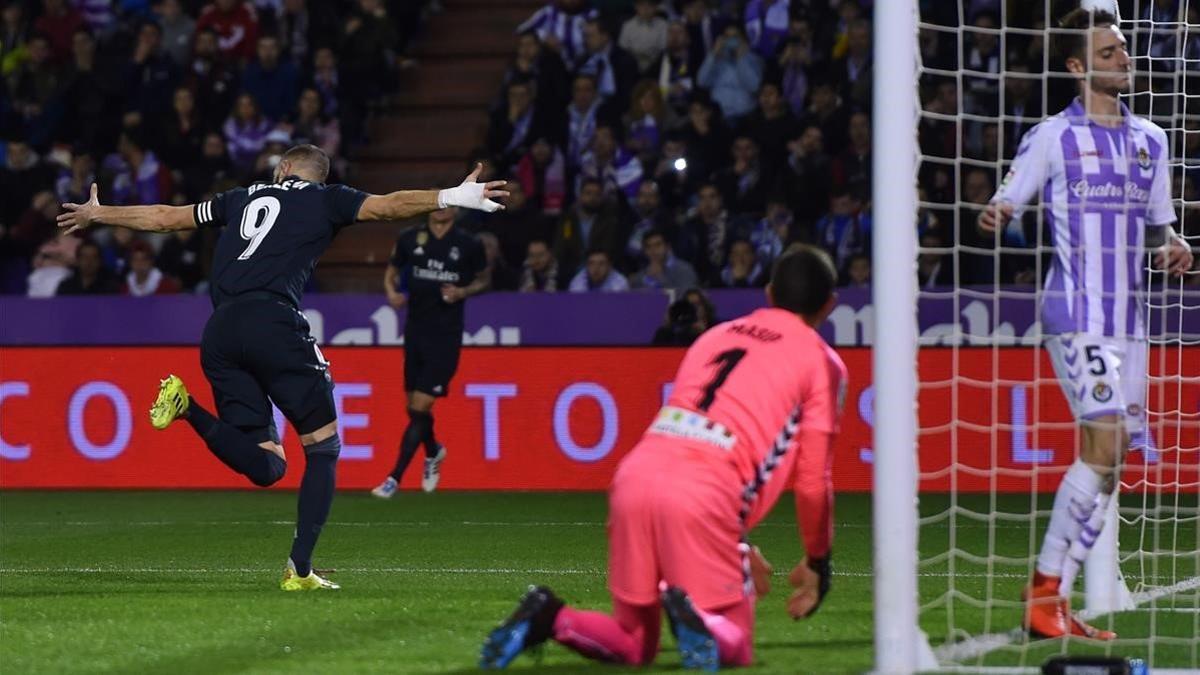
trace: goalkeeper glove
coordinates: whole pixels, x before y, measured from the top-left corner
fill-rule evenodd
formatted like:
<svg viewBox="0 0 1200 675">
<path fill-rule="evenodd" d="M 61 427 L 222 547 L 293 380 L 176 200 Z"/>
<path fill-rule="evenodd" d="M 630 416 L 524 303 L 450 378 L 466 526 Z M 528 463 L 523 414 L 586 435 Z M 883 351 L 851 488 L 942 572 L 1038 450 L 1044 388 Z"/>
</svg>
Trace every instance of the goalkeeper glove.
<svg viewBox="0 0 1200 675">
<path fill-rule="evenodd" d="M 830 556 L 822 558 L 806 558 L 791 571 L 788 582 L 795 588 L 787 603 L 787 610 L 792 619 L 808 618 L 817 611 L 829 589 L 832 574 Z"/>
</svg>

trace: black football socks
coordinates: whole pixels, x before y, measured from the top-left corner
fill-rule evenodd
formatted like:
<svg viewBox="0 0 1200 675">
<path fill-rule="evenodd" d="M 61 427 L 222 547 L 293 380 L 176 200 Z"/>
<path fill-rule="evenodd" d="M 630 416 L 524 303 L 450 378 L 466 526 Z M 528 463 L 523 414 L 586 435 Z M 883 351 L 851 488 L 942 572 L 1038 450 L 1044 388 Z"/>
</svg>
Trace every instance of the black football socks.
<svg viewBox="0 0 1200 675">
<path fill-rule="evenodd" d="M 215 456 L 234 471 L 245 476 L 257 486 L 266 487 L 278 481 L 286 472 L 286 462 L 275 453 L 261 447 L 241 430 L 218 419 L 192 399 L 185 418 Z"/>
<path fill-rule="evenodd" d="M 297 522 L 290 558 L 298 576 L 308 576 L 312 568 L 312 553 L 329 514 L 335 490 L 336 474 L 336 465 L 341 446 L 339 435 L 335 435 L 305 447 L 306 465 L 298 495 Z"/>
<path fill-rule="evenodd" d="M 432 458 L 436 456 L 440 447 L 435 437 L 434 426 L 434 419 L 431 413 L 427 413 L 429 417 L 427 431 L 423 441 L 425 452 L 427 458 Z"/>
<path fill-rule="evenodd" d="M 432 415 L 427 412 L 416 411 L 410 408 L 408 412 L 410 421 L 404 432 L 401 442 L 399 456 L 391 475 L 398 483 L 422 442 L 425 442 L 427 438 L 432 438 Z"/>
</svg>

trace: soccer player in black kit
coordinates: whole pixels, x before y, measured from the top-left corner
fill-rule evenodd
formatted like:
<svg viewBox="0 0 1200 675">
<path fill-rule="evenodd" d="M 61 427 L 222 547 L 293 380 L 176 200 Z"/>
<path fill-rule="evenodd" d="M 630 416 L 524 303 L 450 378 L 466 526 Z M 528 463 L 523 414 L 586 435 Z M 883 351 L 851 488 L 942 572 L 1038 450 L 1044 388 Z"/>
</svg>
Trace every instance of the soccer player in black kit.
<svg viewBox="0 0 1200 675">
<path fill-rule="evenodd" d="M 420 445 L 426 453 L 421 489 L 429 493 L 436 489 L 447 450 L 435 438 L 432 411 L 435 400 L 448 394 L 450 381 L 457 369 L 464 325 L 464 299 L 487 289 L 490 280 L 483 248 L 477 237 L 454 226 L 456 209 L 445 209 L 430 213 L 426 225 L 409 229 L 398 237 L 385 275 L 384 286 L 391 306 L 409 306 L 405 328 L 405 388 L 408 398 L 409 424 L 402 437 L 398 459 L 392 472 L 371 494 L 381 498 L 392 498 L 404 473 Z M 400 292 L 399 281 L 407 277 L 408 299 Z"/>
<path fill-rule="evenodd" d="M 307 460 L 298 496 L 297 527 L 281 585 L 284 591 L 338 589 L 312 570 L 312 552 L 329 512 L 335 488 L 335 467 L 340 448 L 330 373 L 299 308 L 301 293 L 321 255 L 341 228 L 359 221 L 399 220 L 454 205 L 492 212 L 503 207 L 491 198 L 504 196 L 503 181 L 476 183 L 479 167 L 458 187 L 444 190 L 399 191 L 375 196 L 341 185 L 324 185 L 330 161 L 323 151 L 309 144 L 288 149 L 275 170 L 274 181 L 231 190 L 198 204 L 183 206 L 158 205 L 121 207 L 99 205 L 96 185 L 87 204 L 65 204 L 57 223 L 71 233 L 97 223 L 157 232 L 224 226 L 214 253 L 210 295 L 215 308 L 205 327 L 200 348 L 202 368 L 213 389 L 217 416 L 198 405 L 176 375 L 163 380 L 150 414 L 152 426 L 161 430 L 178 418 L 186 420 L 217 458 L 258 486 L 271 486 L 285 474 L 287 460 L 272 421 L 272 401 L 298 432 Z"/>
</svg>

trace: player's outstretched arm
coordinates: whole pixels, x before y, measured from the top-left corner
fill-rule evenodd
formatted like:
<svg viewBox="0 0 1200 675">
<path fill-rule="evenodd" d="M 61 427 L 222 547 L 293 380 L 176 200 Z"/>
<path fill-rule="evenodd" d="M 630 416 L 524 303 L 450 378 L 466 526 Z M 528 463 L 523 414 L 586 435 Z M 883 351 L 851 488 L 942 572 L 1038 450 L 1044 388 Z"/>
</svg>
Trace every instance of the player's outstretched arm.
<svg viewBox="0 0 1200 675">
<path fill-rule="evenodd" d="M 150 205 L 146 206 L 104 206 L 99 203 L 97 185 L 93 183 L 91 187 L 90 198 L 85 204 L 65 203 L 61 205 L 65 212 L 57 216 L 57 224 L 59 228 L 67 228 L 64 234 L 71 234 L 97 224 L 120 226 L 135 230 L 164 232 L 187 229 L 193 229 L 197 227 L 193 213 L 193 206 Z"/>
<path fill-rule="evenodd" d="M 439 209 L 455 206 L 490 212 L 505 208 L 494 198 L 507 197 L 509 193 L 502 189 L 507 181 L 475 182 L 482 170 L 482 164 L 477 164 L 473 172 L 457 187 L 440 190 L 402 190 L 383 195 L 370 195 L 363 202 L 358 213 L 358 221 L 400 220 L 421 215 Z"/>
</svg>

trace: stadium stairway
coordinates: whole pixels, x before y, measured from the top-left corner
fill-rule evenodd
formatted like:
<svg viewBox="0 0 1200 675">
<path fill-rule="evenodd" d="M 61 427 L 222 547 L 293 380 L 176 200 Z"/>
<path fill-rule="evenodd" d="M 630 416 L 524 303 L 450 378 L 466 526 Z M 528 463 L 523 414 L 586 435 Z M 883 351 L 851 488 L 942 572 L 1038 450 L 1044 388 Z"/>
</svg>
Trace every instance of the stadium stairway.
<svg viewBox="0 0 1200 675">
<path fill-rule="evenodd" d="M 446 187 L 463 178 L 470 152 L 483 144 L 487 126 L 489 104 L 498 93 L 500 80 L 515 46 L 514 29 L 542 5 L 545 0 L 442 0 L 444 11 L 431 16 L 410 54 L 417 62 L 416 67 L 401 71 L 398 92 L 389 111 L 374 115 L 369 126 L 370 144 L 354 153 L 350 184 L 376 194 L 401 188 Z M 318 266 L 317 279 L 321 292 L 380 292 L 384 267 L 400 225 L 395 223 L 363 223 L 341 232 Z"/>
</svg>

